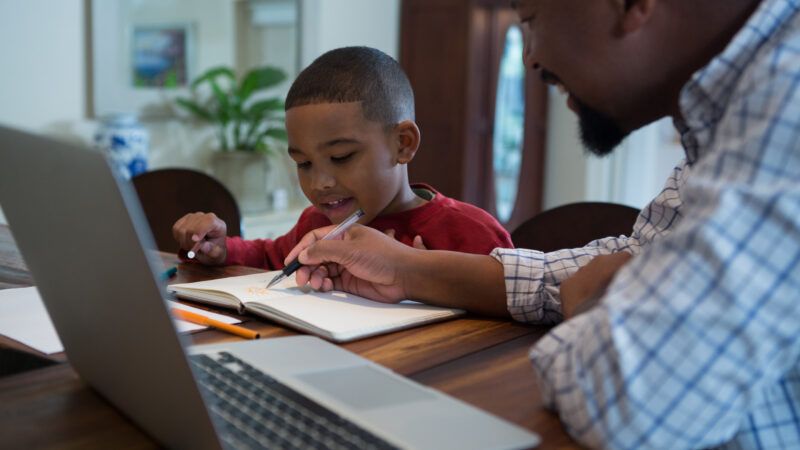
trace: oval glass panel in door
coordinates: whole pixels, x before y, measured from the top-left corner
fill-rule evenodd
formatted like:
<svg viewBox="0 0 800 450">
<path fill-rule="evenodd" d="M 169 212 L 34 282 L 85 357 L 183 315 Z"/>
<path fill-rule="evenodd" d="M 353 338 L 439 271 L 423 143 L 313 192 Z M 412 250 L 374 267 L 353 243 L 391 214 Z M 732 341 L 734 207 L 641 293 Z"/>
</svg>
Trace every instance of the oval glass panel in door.
<svg viewBox="0 0 800 450">
<path fill-rule="evenodd" d="M 508 221 L 512 215 L 517 194 L 520 171 L 524 133 L 525 85 L 525 69 L 522 57 L 523 48 L 522 33 L 518 26 L 511 26 L 506 33 L 504 48 L 499 68 L 495 110 L 493 141 L 493 165 L 495 185 L 495 201 L 498 218 L 502 223 Z"/>
</svg>

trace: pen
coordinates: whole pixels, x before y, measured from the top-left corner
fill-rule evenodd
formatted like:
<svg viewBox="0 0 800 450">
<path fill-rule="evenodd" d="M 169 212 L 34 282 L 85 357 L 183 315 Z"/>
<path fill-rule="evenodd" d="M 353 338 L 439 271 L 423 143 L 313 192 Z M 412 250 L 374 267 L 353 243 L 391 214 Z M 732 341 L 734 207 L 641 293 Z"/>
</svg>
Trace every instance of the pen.
<svg viewBox="0 0 800 450">
<path fill-rule="evenodd" d="M 247 339 L 256 339 L 260 338 L 260 334 L 258 332 L 239 326 L 225 323 L 193 312 L 175 308 L 171 308 L 172 315 L 179 319 L 205 326 L 209 326 Z"/>
<path fill-rule="evenodd" d="M 202 245 L 203 241 L 202 239 L 196 243 L 192 248 L 192 249 L 187 252 L 187 257 L 190 259 L 194 259 L 198 252 L 201 245 Z"/>
<path fill-rule="evenodd" d="M 163 272 L 160 276 L 161 280 L 166 280 L 171 278 L 175 276 L 177 272 L 177 267 L 171 267 Z"/>
<path fill-rule="evenodd" d="M 327 240 L 334 239 L 343 233 L 359 219 L 365 215 L 363 209 L 359 209 L 342 222 L 335 228 L 325 235 L 321 240 Z M 288 265 L 282 269 L 282 273 L 279 274 L 272 279 L 267 286 L 267 290 L 276 284 L 299 269 L 302 265 L 299 261 L 299 255 Z"/>
</svg>

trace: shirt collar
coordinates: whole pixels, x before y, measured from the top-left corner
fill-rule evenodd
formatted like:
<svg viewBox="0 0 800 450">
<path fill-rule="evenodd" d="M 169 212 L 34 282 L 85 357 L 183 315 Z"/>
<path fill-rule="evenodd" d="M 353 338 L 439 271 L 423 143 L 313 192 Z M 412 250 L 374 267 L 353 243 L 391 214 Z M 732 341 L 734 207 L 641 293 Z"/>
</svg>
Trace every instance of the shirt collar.
<svg viewBox="0 0 800 450">
<path fill-rule="evenodd" d="M 763 0 L 751 17 L 734 37 L 722 53 L 717 56 L 706 66 L 694 73 L 690 80 L 682 89 L 679 102 L 683 120 L 675 119 L 675 125 L 680 133 L 688 161 L 691 165 L 707 150 L 713 136 L 714 127 L 723 114 L 743 72 L 747 70 L 754 61 L 756 54 L 797 12 L 800 0 Z"/>
</svg>

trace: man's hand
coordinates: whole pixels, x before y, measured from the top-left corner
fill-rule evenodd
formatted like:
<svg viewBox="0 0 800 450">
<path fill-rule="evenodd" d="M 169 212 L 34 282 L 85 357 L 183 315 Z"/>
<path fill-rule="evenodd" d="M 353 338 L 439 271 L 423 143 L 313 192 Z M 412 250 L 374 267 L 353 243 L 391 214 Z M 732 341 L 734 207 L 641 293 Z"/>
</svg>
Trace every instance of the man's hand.
<svg viewBox="0 0 800 450">
<path fill-rule="evenodd" d="M 632 255 L 624 251 L 608 255 L 600 255 L 595 257 L 585 266 L 580 269 L 571 277 L 561 282 L 560 294 L 563 316 L 568 319 L 593 307 L 603 294 L 618 270 L 629 261 Z"/>
<path fill-rule="evenodd" d="M 212 213 L 198 213 L 186 214 L 174 224 L 172 229 L 174 237 L 183 251 L 190 251 L 197 245 L 195 260 L 208 265 L 220 265 L 225 263 L 227 252 L 225 237 L 227 229 L 225 222 Z"/>
<path fill-rule="evenodd" d="M 300 262 L 304 264 L 296 273 L 296 281 L 299 286 L 309 285 L 314 289 L 326 291 L 335 289 L 349 292 L 378 301 L 392 303 L 408 298 L 407 291 L 404 281 L 405 266 L 415 250 L 376 230 L 359 225 L 354 225 L 344 234 L 342 239 L 328 240 L 321 240 L 334 226 L 330 226 L 318 229 L 306 234 L 284 260 L 287 264 L 299 255 Z"/>
</svg>

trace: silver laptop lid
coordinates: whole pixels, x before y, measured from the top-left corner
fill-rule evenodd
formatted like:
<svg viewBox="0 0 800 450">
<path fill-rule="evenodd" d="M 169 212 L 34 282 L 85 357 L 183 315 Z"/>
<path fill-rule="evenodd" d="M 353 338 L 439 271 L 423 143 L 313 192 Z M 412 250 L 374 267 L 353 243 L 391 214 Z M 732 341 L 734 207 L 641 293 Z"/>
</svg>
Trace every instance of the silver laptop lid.
<svg viewBox="0 0 800 450">
<path fill-rule="evenodd" d="M 101 153 L 0 127 L 0 201 L 18 246 L 30 270 L 73 367 L 87 382 L 160 442 L 170 448 L 219 448 L 220 444 L 162 297 L 165 288 L 156 282 L 155 274 L 161 272 L 160 261 L 144 249 L 155 248 L 136 196 L 128 183 L 116 179 Z"/>
</svg>

